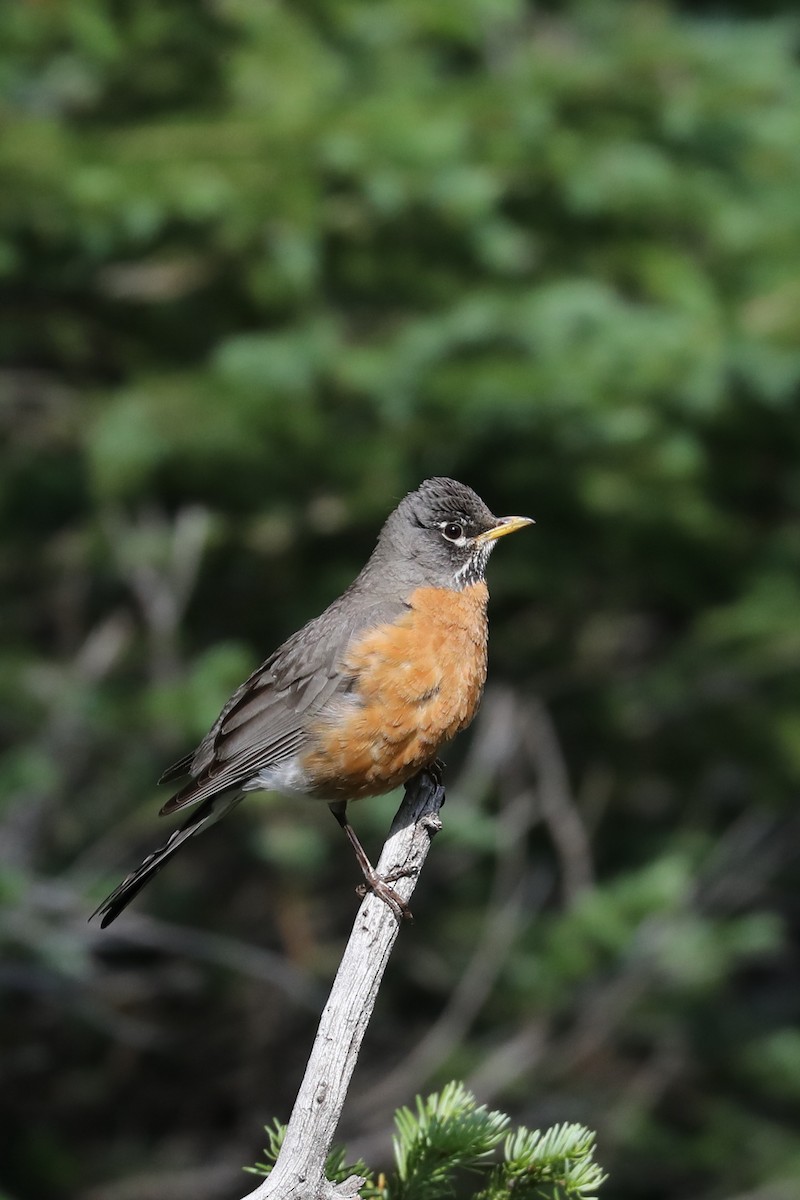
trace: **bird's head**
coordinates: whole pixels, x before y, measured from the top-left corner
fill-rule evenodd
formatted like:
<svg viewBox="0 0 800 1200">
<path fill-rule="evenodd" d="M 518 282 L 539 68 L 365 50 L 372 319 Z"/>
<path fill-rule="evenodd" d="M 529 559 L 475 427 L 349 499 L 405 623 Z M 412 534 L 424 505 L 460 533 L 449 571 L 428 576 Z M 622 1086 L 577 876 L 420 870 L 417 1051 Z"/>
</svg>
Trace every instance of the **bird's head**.
<svg viewBox="0 0 800 1200">
<path fill-rule="evenodd" d="M 489 556 L 499 538 L 533 523 L 531 518 L 515 516 L 497 518 L 470 487 L 452 479 L 436 477 L 427 480 L 403 499 L 384 524 L 376 550 L 377 558 L 400 564 L 399 569 L 416 586 L 444 587 L 460 590 L 483 579 Z"/>
</svg>

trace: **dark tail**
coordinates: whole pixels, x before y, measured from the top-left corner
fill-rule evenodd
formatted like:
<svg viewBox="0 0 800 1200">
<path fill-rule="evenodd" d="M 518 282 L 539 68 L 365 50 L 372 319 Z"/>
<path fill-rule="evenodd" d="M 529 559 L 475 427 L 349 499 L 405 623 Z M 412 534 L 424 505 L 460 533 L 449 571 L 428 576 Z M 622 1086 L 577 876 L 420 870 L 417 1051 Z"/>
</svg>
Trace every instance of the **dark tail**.
<svg viewBox="0 0 800 1200">
<path fill-rule="evenodd" d="M 130 873 L 90 916 L 89 921 L 101 913 L 101 928 L 107 927 L 128 905 L 148 882 L 161 870 L 184 843 L 209 825 L 215 823 L 230 811 L 243 797 L 241 793 L 235 794 L 228 793 L 209 798 L 198 807 L 177 830 L 172 833 L 163 846 L 148 856 L 137 869 Z"/>
</svg>

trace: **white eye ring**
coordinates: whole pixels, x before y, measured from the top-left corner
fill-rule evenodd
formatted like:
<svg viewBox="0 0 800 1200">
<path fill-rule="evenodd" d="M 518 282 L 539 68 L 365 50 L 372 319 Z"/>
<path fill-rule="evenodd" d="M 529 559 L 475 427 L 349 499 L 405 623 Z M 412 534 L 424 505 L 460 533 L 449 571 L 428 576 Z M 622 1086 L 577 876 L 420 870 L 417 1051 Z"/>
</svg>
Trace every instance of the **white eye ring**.
<svg viewBox="0 0 800 1200">
<path fill-rule="evenodd" d="M 457 521 L 452 521 L 441 524 L 442 533 L 445 539 L 457 545 L 464 545 L 466 541 L 463 525 Z"/>
</svg>

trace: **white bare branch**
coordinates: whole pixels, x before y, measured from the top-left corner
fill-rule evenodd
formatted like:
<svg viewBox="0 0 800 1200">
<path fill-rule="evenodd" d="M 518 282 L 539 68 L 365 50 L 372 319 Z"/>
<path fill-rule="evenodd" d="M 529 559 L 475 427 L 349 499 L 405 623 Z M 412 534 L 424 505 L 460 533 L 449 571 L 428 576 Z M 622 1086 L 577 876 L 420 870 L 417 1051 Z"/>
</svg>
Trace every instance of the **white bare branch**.
<svg viewBox="0 0 800 1200">
<path fill-rule="evenodd" d="M 386 902 L 369 893 L 362 903 L 323 1014 L 277 1163 L 268 1177 L 242 1200 L 346 1200 L 357 1196 L 363 1181 L 355 1176 L 335 1187 L 325 1179 L 324 1167 L 340 1117 L 350 1081 L 390 955 L 401 923 Z M 441 827 L 439 811 L 444 800 L 444 789 L 425 771 L 406 786 L 406 794 L 394 820 L 377 867 L 384 876 L 401 871 L 413 872 L 392 884 L 401 899 L 407 901 L 413 892 L 433 836 Z"/>
</svg>

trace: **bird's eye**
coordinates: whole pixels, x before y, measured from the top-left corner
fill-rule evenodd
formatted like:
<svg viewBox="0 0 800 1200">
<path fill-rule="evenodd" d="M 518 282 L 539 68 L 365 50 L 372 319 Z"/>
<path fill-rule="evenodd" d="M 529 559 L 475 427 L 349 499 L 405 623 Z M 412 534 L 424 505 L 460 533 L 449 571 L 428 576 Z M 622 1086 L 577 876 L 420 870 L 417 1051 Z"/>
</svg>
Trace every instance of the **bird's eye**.
<svg viewBox="0 0 800 1200">
<path fill-rule="evenodd" d="M 464 531 L 462 525 L 456 522 L 448 522 L 443 528 L 443 534 L 446 539 L 454 542 L 458 541 L 463 537 Z"/>
</svg>

